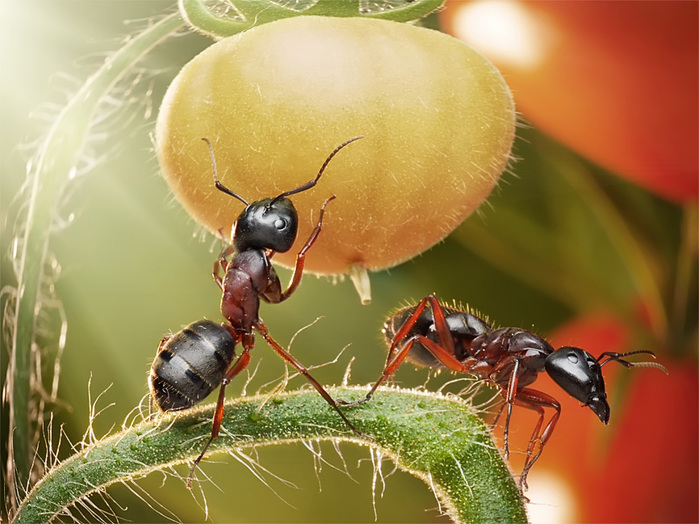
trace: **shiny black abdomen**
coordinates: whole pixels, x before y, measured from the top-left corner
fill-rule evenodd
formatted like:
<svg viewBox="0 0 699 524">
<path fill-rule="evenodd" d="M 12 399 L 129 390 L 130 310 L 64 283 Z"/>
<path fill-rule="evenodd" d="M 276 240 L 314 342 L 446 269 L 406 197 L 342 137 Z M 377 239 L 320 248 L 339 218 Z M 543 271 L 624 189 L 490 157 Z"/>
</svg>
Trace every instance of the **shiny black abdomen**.
<svg viewBox="0 0 699 524">
<path fill-rule="evenodd" d="M 486 322 L 470 312 L 442 305 L 450 333 L 454 341 L 456 359 L 462 361 L 471 355 L 471 342 L 477 337 L 489 333 L 492 329 Z M 431 308 L 426 308 L 420 315 L 407 335 L 406 340 L 415 335 L 421 335 L 438 343 L 433 314 Z M 415 310 L 415 306 L 408 306 L 400 309 L 388 318 L 382 330 L 386 343 L 390 346 L 395 335 L 411 314 Z M 408 361 L 418 366 L 434 368 L 445 368 L 421 343 L 416 341 L 406 357 Z"/>
<path fill-rule="evenodd" d="M 160 409 L 164 411 L 176 411 L 190 408 L 203 400 L 220 385 L 226 372 L 235 356 L 235 342 L 230 332 L 219 324 L 208 320 L 201 320 L 191 324 L 164 341 L 153 363 L 150 376 L 150 384 L 153 398 Z"/>
</svg>

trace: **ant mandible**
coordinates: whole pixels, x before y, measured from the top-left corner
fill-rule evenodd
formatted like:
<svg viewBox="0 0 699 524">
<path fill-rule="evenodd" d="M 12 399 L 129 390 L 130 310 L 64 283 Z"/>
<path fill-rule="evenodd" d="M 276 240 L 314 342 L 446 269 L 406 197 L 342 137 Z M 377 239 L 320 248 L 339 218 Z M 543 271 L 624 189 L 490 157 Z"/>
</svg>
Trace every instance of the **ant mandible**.
<svg viewBox="0 0 699 524">
<path fill-rule="evenodd" d="M 215 185 L 218 190 L 243 202 L 246 206 L 234 223 L 231 243 L 221 251 L 213 265 L 213 278 L 222 291 L 221 311 L 227 322 L 220 325 L 207 320 L 195 322 L 174 335 L 167 336 L 161 341 L 150 374 L 151 397 L 162 411 L 176 411 L 190 408 L 200 402 L 220 384 L 218 399 L 214 414 L 211 436 L 191 468 L 188 481 L 189 487 L 197 466 L 220 431 L 222 420 L 226 385 L 239 373 L 247 367 L 250 361 L 250 352 L 254 346 L 254 331 L 258 332 L 275 351 L 302 374 L 354 432 L 363 437 L 367 437 L 354 427 L 320 383 L 313 378 L 302 364 L 272 338 L 265 323 L 259 316 L 260 299 L 270 303 L 279 303 L 287 299 L 297 288 L 302 277 L 306 253 L 313 245 L 321 230 L 325 208 L 335 195 L 328 198 L 321 207 L 317 224 L 297 256 L 291 280 L 286 290 L 282 291 L 281 283 L 271 262 L 274 253 L 288 251 L 296 240 L 298 225 L 298 214 L 289 196 L 310 189 L 315 186 L 331 160 L 341 149 L 362 137 L 349 139 L 340 145 L 328 156 L 314 179 L 296 188 L 276 196 L 250 203 L 218 181 L 215 158 L 211 142 L 205 138 L 210 153 Z M 234 362 L 236 344 L 242 344 L 242 352 Z"/>
<path fill-rule="evenodd" d="M 537 412 L 539 417 L 529 442 L 525 463 L 519 484 L 521 490 L 527 487 L 526 477 L 552 434 L 561 412 L 561 405 L 555 398 L 543 392 L 527 387 L 537 379 L 538 374 L 544 371 L 568 394 L 590 408 L 604 424 L 608 423 L 610 414 L 601 367 L 612 360 L 626 367 L 655 367 L 667 373 L 665 366 L 652 362 L 629 362 L 623 358 L 641 353 L 656 357 L 652 351 L 642 350 L 625 353 L 605 352 L 596 358 L 583 349 L 566 346 L 556 349 L 539 336 L 520 328 L 494 328 L 469 309 L 465 311 L 440 303 L 434 295 L 428 295 L 415 306 L 403 307 L 390 316 L 384 325 L 383 330 L 389 349 L 386 365 L 380 377 L 363 399 L 351 403 L 339 401 L 342 405 L 355 405 L 368 401 L 379 386 L 393 374 L 405 359 L 417 365 L 434 368 L 447 368 L 456 372 L 473 374 L 498 388 L 504 400 L 495 422 L 506 405 L 507 412 L 504 430 L 504 455 L 509 457 L 509 429 L 513 406 L 517 405 Z M 554 413 L 546 424 L 544 408 L 554 408 Z"/>
</svg>

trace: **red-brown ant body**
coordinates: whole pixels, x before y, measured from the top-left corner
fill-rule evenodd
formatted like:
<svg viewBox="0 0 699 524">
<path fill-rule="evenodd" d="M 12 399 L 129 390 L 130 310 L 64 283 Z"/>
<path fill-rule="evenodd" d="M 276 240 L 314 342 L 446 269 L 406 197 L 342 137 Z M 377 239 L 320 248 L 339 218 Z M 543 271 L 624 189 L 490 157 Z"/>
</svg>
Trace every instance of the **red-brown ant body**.
<svg viewBox="0 0 699 524">
<path fill-rule="evenodd" d="M 343 148 L 362 137 L 356 137 L 338 146 L 327 158 L 314 179 L 294 189 L 273 197 L 250 203 L 223 185 L 218 179 L 212 144 L 205 138 L 211 157 L 216 188 L 247 205 L 234 224 L 231 244 L 222 250 L 213 265 L 213 278 L 222 291 L 221 311 L 226 321 L 220 325 L 207 320 L 195 322 L 181 331 L 162 340 L 152 367 L 150 378 L 151 397 L 162 411 L 173 411 L 187 409 L 200 402 L 220 384 L 219 394 L 214 416 L 211 437 L 194 463 L 189 476 L 189 485 L 196 468 L 220 430 L 222 420 L 226 385 L 239 373 L 249 365 L 256 330 L 276 352 L 302 374 L 356 434 L 365 436 L 352 425 L 326 390 L 310 375 L 305 367 L 272 338 L 265 323 L 259 316 L 260 300 L 272 303 L 279 303 L 287 299 L 297 288 L 302 277 L 306 253 L 313 245 L 321 230 L 324 212 L 327 205 L 335 196 L 328 198 L 321 208 L 317 224 L 297 256 L 290 284 L 284 292 L 271 260 L 275 252 L 288 252 L 297 237 L 298 214 L 289 196 L 314 187 L 332 158 Z M 235 347 L 242 344 L 242 351 L 235 361 Z"/>
<path fill-rule="evenodd" d="M 517 405 L 538 412 L 539 418 L 531 437 L 520 482 L 520 488 L 527 488 L 526 477 L 552 434 L 561 412 L 559 401 L 547 394 L 529 387 L 543 370 L 571 396 L 590 408 L 604 424 L 608 423 L 610 414 L 601 367 L 612 360 L 626 367 L 654 367 L 668 372 L 662 365 L 652 362 L 630 362 L 622 358 L 637 354 L 655 355 L 650 351 L 636 351 L 625 353 L 605 352 L 596 358 L 580 348 L 566 347 L 555 349 L 541 337 L 520 328 L 494 328 L 472 312 L 441 304 L 434 295 L 429 295 L 416 305 L 402 308 L 389 317 L 384 326 L 383 330 L 389 349 L 386 365 L 379 379 L 362 400 L 351 403 L 339 401 L 344 405 L 355 405 L 368 401 L 380 385 L 394 373 L 405 359 L 417 365 L 434 368 L 445 368 L 461 373 L 473 374 L 498 388 L 504 400 L 503 407 L 507 407 L 504 435 L 504 455 L 509 456 L 509 429 L 513 406 Z M 544 408 L 552 408 L 554 412 L 546 425 Z"/>
</svg>

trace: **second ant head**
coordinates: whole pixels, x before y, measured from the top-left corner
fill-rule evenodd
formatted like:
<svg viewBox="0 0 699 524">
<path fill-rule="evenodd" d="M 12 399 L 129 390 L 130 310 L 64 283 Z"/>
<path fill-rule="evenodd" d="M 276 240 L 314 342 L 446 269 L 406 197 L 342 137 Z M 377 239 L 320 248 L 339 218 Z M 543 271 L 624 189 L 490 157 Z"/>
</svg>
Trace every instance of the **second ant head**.
<svg viewBox="0 0 699 524">
<path fill-rule="evenodd" d="M 245 199 L 222 184 L 218 179 L 215 159 L 212 144 L 207 138 L 203 138 L 209 148 L 214 174 L 214 181 L 217 189 L 243 202 L 247 206 L 236 220 L 233 230 L 232 242 L 237 252 L 254 249 L 269 249 L 276 252 L 282 253 L 290 250 L 296 238 L 298 229 L 298 214 L 291 200 L 287 197 L 314 187 L 320 178 L 331 159 L 345 146 L 361 138 L 361 136 L 350 139 L 339 146 L 327 157 L 314 179 L 294 189 L 285 192 L 273 198 L 266 198 L 249 204 Z"/>
<path fill-rule="evenodd" d="M 596 358 L 586 351 L 576 347 L 563 346 L 549 355 L 545 363 L 545 368 L 550 377 L 571 396 L 590 408 L 605 425 L 609 422 L 610 410 L 605 389 L 605 385 L 600 364 Z"/>
<path fill-rule="evenodd" d="M 641 350 L 624 353 L 605 352 L 596 358 L 586 351 L 576 347 L 564 346 L 550 354 L 545 360 L 545 368 L 550 377 L 571 396 L 590 408 L 605 425 L 609 422 L 610 410 L 605 389 L 605 384 L 601 367 L 612 360 L 626 367 L 652 367 L 662 370 L 667 374 L 667 369 L 660 364 L 653 362 L 630 362 L 622 358 L 630 355 L 641 354 L 647 354 L 656 357 L 651 351 Z"/>
</svg>

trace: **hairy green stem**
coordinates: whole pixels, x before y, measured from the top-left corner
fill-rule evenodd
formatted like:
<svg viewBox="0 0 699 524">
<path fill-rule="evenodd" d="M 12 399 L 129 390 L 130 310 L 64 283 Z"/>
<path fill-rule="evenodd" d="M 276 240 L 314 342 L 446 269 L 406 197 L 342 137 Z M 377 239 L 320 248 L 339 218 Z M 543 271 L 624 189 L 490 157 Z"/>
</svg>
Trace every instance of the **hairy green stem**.
<svg viewBox="0 0 699 524">
<path fill-rule="evenodd" d="M 62 192 L 70 180 L 92 122 L 94 113 L 102 100 L 121 76 L 157 44 L 182 26 L 183 22 L 178 14 L 173 14 L 153 25 L 132 39 L 105 61 L 104 65 L 87 81 L 57 117 L 39 150 L 30 177 L 29 202 L 20 247 L 17 281 L 16 312 L 16 324 L 13 334 L 9 370 L 12 382 L 10 401 L 10 447 L 8 455 L 8 483 L 15 481 L 22 485 L 28 481 L 32 465 L 31 432 L 28 408 L 30 403 L 31 352 L 35 334 L 35 320 L 41 305 L 41 282 L 47 255 L 50 230 Z"/>
<path fill-rule="evenodd" d="M 436 492 L 443 510 L 456 522 L 526 522 L 526 514 L 520 493 L 482 421 L 468 404 L 458 398 L 417 391 L 381 388 L 370 403 L 343 410 L 360 430 L 374 437 L 373 442 L 353 434 L 325 401 L 315 391 L 296 391 L 271 397 L 247 397 L 229 401 L 226 406 L 221 434 L 210 447 L 210 454 L 260 445 L 285 443 L 302 440 L 339 440 L 375 446 L 397 463 L 400 468 L 421 478 Z M 199 454 L 210 433 L 213 404 L 178 415 L 162 415 L 157 420 L 144 422 L 95 443 L 55 467 L 35 486 L 19 509 L 15 523 L 46 521 L 86 496 L 116 482 L 131 480 L 172 465 L 191 461 Z M 332 388 L 328 391 L 336 398 L 354 400 L 362 397 L 367 390 L 360 388 Z"/>
<path fill-rule="evenodd" d="M 319 0 L 311 6 L 302 10 L 292 9 L 268 0 L 229 0 L 232 13 L 236 18 L 214 14 L 206 5 L 205 0 L 179 0 L 178 4 L 183 17 L 193 29 L 214 38 L 221 38 L 233 35 L 262 24 L 285 18 L 303 15 L 346 17 L 359 16 L 369 18 L 378 18 L 400 22 L 414 21 L 424 17 L 440 8 L 446 0 L 421 0 L 407 1 L 403 4 L 391 8 L 362 11 L 360 0 Z"/>
</svg>

